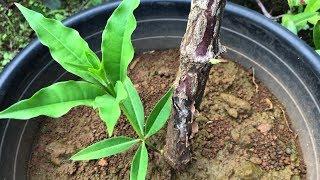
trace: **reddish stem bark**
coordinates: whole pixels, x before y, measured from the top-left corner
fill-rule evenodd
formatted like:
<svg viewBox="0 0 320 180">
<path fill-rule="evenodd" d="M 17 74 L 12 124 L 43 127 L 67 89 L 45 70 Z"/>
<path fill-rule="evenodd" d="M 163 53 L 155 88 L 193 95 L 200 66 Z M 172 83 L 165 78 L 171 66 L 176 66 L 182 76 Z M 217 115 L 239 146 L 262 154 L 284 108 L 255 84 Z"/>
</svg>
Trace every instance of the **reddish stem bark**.
<svg viewBox="0 0 320 180">
<path fill-rule="evenodd" d="M 211 67 L 209 60 L 220 55 L 224 50 L 220 43 L 219 36 L 220 32 L 221 20 L 226 2 L 226 0 L 192 0 L 190 14 L 189 13 L 187 28 L 180 47 L 180 65 L 175 84 L 175 89 L 173 97 L 173 113 L 168 124 L 166 141 L 166 145 L 164 149 L 164 155 L 168 163 L 175 169 L 183 169 L 191 159 L 190 140 L 191 130 L 191 126 L 196 108 L 199 109 Z"/>
</svg>

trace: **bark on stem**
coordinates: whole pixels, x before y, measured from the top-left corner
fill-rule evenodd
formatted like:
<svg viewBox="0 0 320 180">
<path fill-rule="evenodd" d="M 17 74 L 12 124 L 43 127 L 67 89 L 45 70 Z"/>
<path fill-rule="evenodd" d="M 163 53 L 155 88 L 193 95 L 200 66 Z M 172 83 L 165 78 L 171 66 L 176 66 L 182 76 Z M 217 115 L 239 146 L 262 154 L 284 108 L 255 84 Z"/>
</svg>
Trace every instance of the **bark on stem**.
<svg viewBox="0 0 320 180">
<path fill-rule="evenodd" d="M 172 167 L 176 169 L 183 169 L 191 159 L 190 142 L 191 126 L 196 107 L 198 109 L 202 100 L 206 83 L 208 78 L 211 67 L 209 60 L 220 55 L 224 50 L 220 43 L 219 36 L 220 32 L 221 20 L 226 2 L 226 0 L 192 0 L 190 13 L 188 19 L 187 28 L 180 47 L 180 65 L 175 84 L 175 89 L 173 97 L 173 114 L 168 124 L 166 141 L 166 145 L 164 151 L 164 156 Z"/>
</svg>

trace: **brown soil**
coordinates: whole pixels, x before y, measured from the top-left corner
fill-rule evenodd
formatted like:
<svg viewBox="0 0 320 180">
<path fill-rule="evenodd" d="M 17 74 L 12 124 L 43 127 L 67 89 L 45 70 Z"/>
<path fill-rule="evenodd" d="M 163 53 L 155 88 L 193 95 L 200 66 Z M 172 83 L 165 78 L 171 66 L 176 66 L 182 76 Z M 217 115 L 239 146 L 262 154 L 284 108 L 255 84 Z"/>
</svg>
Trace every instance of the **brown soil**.
<svg viewBox="0 0 320 180">
<path fill-rule="evenodd" d="M 306 168 L 300 155 L 295 133 L 289 127 L 289 120 L 284 111 L 282 106 L 276 99 L 264 86 L 258 83 L 256 87 L 253 81 L 252 74 L 233 62 L 217 64 L 212 69 L 200 112 L 196 116 L 195 133 L 192 140 L 193 160 L 185 172 L 178 173 L 171 170 L 160 155 L 150 149 L 148 175 L 148 179 L 292 179 L 305 179 Z M 73 162 L 69 160 L 70 156 L 85 147 L 106 137 L 105 127 L 94 110 L 84 107 L 73 108 L 70 113 L 58 119 L 48 119 L 43 122 L 38 138 L 35 142 L 31 159 L 29 165 L 29 179 L 129 179 L 130 164 L 135 148 L 126 153 L 95 161 Z M 136 63 L 131 64 L 130 75 L 142 98 L 147 114 L 155 103 L 165 92 L 172 83 L 179 63 L 179 55 L 177 50 L 169 50 L 167 51 L 155 52 L 142 54 L 136 58 Z M 135 136 L 134 132 L 122 116 L 114 135 L 124 135 Z M 165 137 L 165 127 L 152 139 L 152 143 L 159 149 L 163 148 Z"/>
</svg>

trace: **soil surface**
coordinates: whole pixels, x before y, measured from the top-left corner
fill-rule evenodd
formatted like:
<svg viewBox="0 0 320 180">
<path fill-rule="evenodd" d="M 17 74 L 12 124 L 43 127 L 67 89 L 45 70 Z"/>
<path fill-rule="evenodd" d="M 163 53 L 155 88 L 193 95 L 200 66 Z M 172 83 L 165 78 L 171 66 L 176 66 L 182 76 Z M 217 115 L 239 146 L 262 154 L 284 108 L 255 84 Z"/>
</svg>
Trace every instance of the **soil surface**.
<svg viewBox="0 0 320 180">
<path fill-rule="evenodd" d="M 201 108 L 196 117 L 193 131 L 194 133 L 192 141 L 193 159 L 186 171 L 179 173 L 172 170 L 165 162 L 161 155 L 150 150 L 148 174 L 148 179 L 293 179 L 305 179 L 306 168 L 300 155 L 296 135 L 290 127 L 290 122 L 283 107 L 267 89 L 253 78 L 252 74 L 233 62 L 217 64 L 212 69 Z M 69 160 L 70 156 L 85 147 L 106 137 L 105 126 L 99 118 L 95 110 L 85 107 L 73 108 L 67 115 L 57 119 L 47 119 L 42 122 L 39 135 L 34 144 L 33 151 L 29 164 L 29 179 L 129 179 L 130 163 L 136 147 L 126 153 L 99 160 L 76 162 Z M 179 55 L 178 50 L 167 50 L 169 51 L 151 52 L 139 55 L 130 67 L 130 75 L 142 98 L 147 114 L 155 103 L 166 91 L 174 80 L 179 63 Z M 115 135 L 126 135 L 134 137 L 135 133 L 122 116 L 116 128 Z M 165 140 L 165 127 L 154 137 L 151 143 L 159 149 L 163 147 Z"/>
</svg>

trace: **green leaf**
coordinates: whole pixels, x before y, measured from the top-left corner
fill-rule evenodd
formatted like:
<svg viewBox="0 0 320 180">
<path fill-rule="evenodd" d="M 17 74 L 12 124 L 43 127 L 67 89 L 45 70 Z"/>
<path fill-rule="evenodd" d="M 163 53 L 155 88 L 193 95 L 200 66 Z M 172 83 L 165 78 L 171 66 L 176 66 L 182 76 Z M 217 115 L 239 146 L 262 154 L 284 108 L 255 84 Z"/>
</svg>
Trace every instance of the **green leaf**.
<svg viewBox="0 0 320 180">
<path fill-rule="evenodd" d="M 315 12 L 319 10 L 320 8 L 320 1 L 318 0 L 309 0 L 309 1 L 305 9 L 305 12 Z"/>
<path fill-rule="evenodd" d="M 127 118 L 135 131 L 137 132 L 139 136 L 143 136 L 144 134 L 144 109 L 141 100 L 137 91 L 134 86 L 129 77 L 125 78 L 125 79 L 123 83 L 128 95 L 128 97 L 124 100 L 122 104 L 123 104 L 122 109 Z"/>
<path fill-rule="evenodd" d="M 317 15 L 308 19 L 308 22 L 314 25 L 320 20 L 320 14 L 317 14 Z"/>
<path fill-rule="evenodd" d="M 118 137 L 115 137 L 107 139 L 105 139 L 101 141 L 89 146 L 75 154 L 69 159 L 76 161 L 85 160 L 89 160 L 98 159 L 118 154 L 125 151 L 129 149 L 138 142 L 140 141 L 140 140 L 122 136 Z"/>
<path fill-rule="evenodd" d="M 172 107 L 172 97 L 173 91 L 171 87 L 166 94 L 160 99 L 152 111 L 147 119 L 145 130 L 146 137 L 150 137 L 151 136 L 160 130 L 165 124 L 170 116 Z"/>
<path fill-rule="evenodd" d="M 126 99 L 128 96 L 127 92 L 124 85 L 121 81 L 117 81 L 116 86 L 115 84 L 116 98 L 117 102 L 119 103 Z"/>
<path fill-rule="evenodd" d="M 225 62 L 225 60 L 217 58 L 212 58 L 214 59 L 210 59 L 209 62 L 213 65 L 215 65 L 221 63 L 221 62 Z"/>
<path fill-rule="evenodd" d="M 99 111 L 99 114 L 102 120 L 106 123 L 107 127 L 108 135 L 112 136 L 113 131 L 116 124 L 121 114 L 120 105 L 120 104 L 123 100 L 127 98 L 127 93 L 121 81 L 117 81 L 115 88 L 116 94 L 116 98 L 108 94 L 98 97 L 95 100 L 95 107 L 98 107 Z"/>
<path fill-rule="evenodd" d="M 133 46 L 131 40 L 131 36 L 136 27 L 136 21 L 132 11 L 138 7 L 140 0 L 123 0 L 113 13 L 109 19 L 105 28 L 103 32 L 102 39 L 102 62 L 107 74 L 111 81 L 115 82 L 119 80 L 123 81 L 127 75 L 127 69 L 129 64 L 133 58 L 134 54 Z"/>
<path fill-rule="evenodd" d="M 289 7 L 292 8 L 296 6 L 301 6 L 302 5 L 300 1 L 301 0 L 287 0 Z"/>
<path fill-rule="evenodd" d="M 302 12 L 304 13 L 300 13 L 295 15 L 291 15 L 290 19 L 292 20 L 297 28 L 298 31 L 302 29 L 307 26 L 307 22 L 318 15 L 318 13 L 316 12 Z"/>
<path fill-rule="evenodd" d="M 297 35 L 297 28 L 294 22 L 292 21 L 291 16 L 292 15 L 284 15 L 282 18 L 282 25 L 292 32 L 293 33 Z"/>
<path fill-rule="evenodd" d="M 52 19 L 46 18 L 41 14 L 34 11 L 28 9 L 17 3 L 15 4 L 19 9 L 37 35 L 42 44 L 48 47 L 53 58 L 56 61 L 65 69 L 69 72 L 74 74 L 80 77 L 85 80 L 95 83 L 96 81 L 90 74 L 88 71 L 89 68 L 95 69 L 99 69 L 100 62 L 98 58 L 95 53 L 91 50 L 85 40 L 83 40 L 77 31 L 71 28 L 66 27 L 59 21 Z"/>
<path fill-rule="evenodd" d="M 108 135 L 111 137 L 115 126 L 121 114 L 121 112 L 120 107 L 115 98 L 108 94 L 108 95 L 101 96 L 96 98 L 95 102 L 97 107 L 98 107 L 99 113 L 100 118 L 106 123 Z"/>
<path fill-rule="evenodd" d="M 65 114 L 73 107 L 81 105 L 92 106 L 94 105 L 94 101 L 97 96 L 105 95 L 105 91 L 100 87 L 96 85 L 87 82 L 81 81 L 68 81 L 54 84 L 48 87 L 42 89 L 33 95 L 31 98 L 18 102 L 0 113 L 0 118 L 28 119 L 42 115 L 44 115 L 55 118 L 59 117 Z"/>
<path fill-rule="evenodd" d="M 132 162 L 131 167 L 130 176 L 130 180 L 145 180 L 146 174 L 147 176 L 148 160 L 148 152 L 144 142 L 140 145 L 140 146 L 135 155 Z"/>
<path fill-rule="evenodd" d="M 293 8 L 294 6 L 292 1 L 294 0 L 287 0 L 287 1 L 289 8 Z"/>
<path fill-rule="evenodd" d="M 313 31 L 313 39 L 316 49 L 320 49 L 320 21 L 318 21 L 318 23 L 314 26 Z"/>
<path fill-rule="evenodd" d="M 91 76 L 98 82 L 103 86 L 107 88 L 108 92 L 108 93 L 113 94 L 114 94 L 113 87 L 113 86 L 107 78 L 103 67 L 102 66 L 99 70 L 90 68 L 89 67 L 88 71 Z"/>
<path fill-rule="evenodd" d="M 316 51 L 320 56 L 320 50 L 316 50 Z"/>
</svg>

